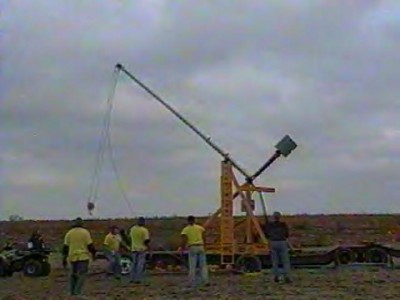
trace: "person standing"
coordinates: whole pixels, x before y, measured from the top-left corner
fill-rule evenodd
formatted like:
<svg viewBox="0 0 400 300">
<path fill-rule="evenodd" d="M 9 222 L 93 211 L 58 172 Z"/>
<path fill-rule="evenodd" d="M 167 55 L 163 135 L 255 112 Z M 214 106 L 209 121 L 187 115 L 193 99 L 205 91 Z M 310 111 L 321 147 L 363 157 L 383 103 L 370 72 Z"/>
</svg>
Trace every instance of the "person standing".
<svg viewBox="0 0 400 300">
<path fill-rule="evenodd" d="M 143 283 L 143 279 L 146 257 L 146 251 L 150 249 L 150 235 L 149 231 L 145 226 L 145 219 L 142 217 L 140 217 L 137 222 L 130 230 L 131 249 L 132 255 L 132 267 L 130 277 L 130 282 L 139 284 Z"/>
<path fill-rule="evenodd" d="M 83 227 L 83 221 L 80 217 L 74 220 L 72 228 L 67 232 L 64 239 L 63 254 L 63 265 L 65 269 L 67 265 L 67 261 L 69 261 L 71 267 L 71 271 L 69 280 L 70 286 L 70 296 L 81 295 L 88 270 L 91 257 L 91 255 L 94 259 L 96 251 L 89 231 Z"/>
<path fill-rule="evenodd" d="M 275 283 L 280 281 L 280 277 L 282 274 L 286 283 L 291 283 L 292 281 L 289 275 L 290 269 L 289 245 L 288 241 L 289 235 L 289 231 L 288 227 L 286 223 L 281 221 L 281 212 L 273 212 L 273 221 L 269 222 L 267 218 L 264 229 L 265 236 L 269 241 L 271 253 L 272 264 L 274 279 Z M 282 272 L 280 272 L 279 263 L 281 262 L 283 266 Z"/>
<path fill-rule="evenodd" d="M 121 272 L 120 259 L 121 258 L 120 253 L 120 249 L 122 241 L 120 236 L 118 226 L 111 226 L 109 232 L 106 236 L 103 243 L 104 252 L 107 259 L 109 263 L 109 268 L 107 272 L 113 274 L 116 279 L 120 279 Z"/>
<path fill-rule="evenodd" d="M 198 280 L 196 277 L 196 270 L 198 266 L 200 273 L 200 282 L 205 285 L 209 285 L 208 270 L 206 256 L 204 246 L 204 238 L 205 228 L 195 223 L 195 217 L 190 215 L 187 219 L 188 224 L 184 228 L 181 233 L 181 249 L 182 253 L 188 247 L 189 273 L 189 283 L 192 287 L 196 285 Z"/>
</svg>

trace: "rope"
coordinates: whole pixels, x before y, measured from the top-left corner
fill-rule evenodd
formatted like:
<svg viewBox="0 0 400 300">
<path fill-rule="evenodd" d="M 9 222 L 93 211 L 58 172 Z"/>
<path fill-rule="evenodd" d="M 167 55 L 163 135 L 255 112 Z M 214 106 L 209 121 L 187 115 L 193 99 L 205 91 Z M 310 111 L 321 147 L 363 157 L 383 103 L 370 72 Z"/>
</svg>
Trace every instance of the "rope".
<svg viewBox="0 0 400 300">
<path fill-rule="evenodd" d="M 107 128 L 109 125 L 110 114 L 111 110 L 110 107 L 110 103 L 112 103 L 112 99 L 116 86 L 116 80 L 114 78 L 113 83 L 107 102 L 107 109 L 105 114 L 103 118 L 101 132 L 99 141 L 96 155 L 94 172 L 92 176 L 88 199 L 88 203 L 93 202 L 93 203 L 97 200 L 98 192 L 98 188 L 100 177 L 99 178 L 103 164 L 105 147 L 104 147 L 106 139 Z M 115 74 L 114 75 L 116 78 Z"/>
<path fill-rule="evenodd" d="M 118 171 L 117 165 L 113 154 L 113 151 L 111 139 L 110 127 L 108 128 L 107 137 L 107 144 L 109 152 L 109 157 L 113 171 L 115 177 L 118 183 L 117 186 L 118 186 L 122 196 L 129 208 L 131 214 L 133 215 L 134 211 L 132 206 L 131 203 L 128 198 L 127 193 L 122 184 L 121 176 L 120 175 Z M 111 120 L 111 115 L 110 118 Z"/>
<path fill-rule="evenodd" d="M 110 129 L 111 121 L 111 115 L 113 107 L 113 102 L 118 81 L 119 70 L 117 68 L 113 74 L 113 79 L 112 84 L 107 100 L 107 105 L 106 112 L 103 119 L 101 133 L 96 155 L 95 166 L 94 172 L 92 176 L 88 199 L 88 205 L 90 202 L 94 204 L 98 197 L 98 193 L 100 181 L 100 176 L 103 165 L 104 159 L 105 151 L 108 150 L 108 154 L 112 167 L 113 172 L 116 179 L 121 183 L 121 178 L 119 174 L 118 170 L 113 154 L 111 139 Z M 123 187 L 119 184 L 118 186 L 122 195 L 124 199 L 128 205 L 131 212 L 133 214 L 133 209 L 128 199 L 127 194 Z M 89 209 L 89 214 L 92 214 Z"/>
<path fill-rule="evenodd" d="M 262 192 L 258 192 L 259 194 L 259 196 L 262 207 L 264 217 L 268 216 L 267 215 L 267 211 L 268 209 L 266 203 L 264 199 L 263 194 Z"/>
<path fill-rule="evenodd" d="M 110 107 L 110 103 L 112 103 L 112 100 L 116 86 L 116 77 L 114 73 L 114 78 L 113 83 L 107 102 L 107 109 L 103 119 L 100 138 L 96 155 L 95 166 L 94 172 L 92 178 L 88 199 L 88 203 L 92 202 L 93 204 L 97 200 L 98 192 L 98 188 L 100 179 L 100 175 L 103 164 L 104 157 L 107 128 L 109 125 L 110 114 L 111 110 Z"/>
</svg>

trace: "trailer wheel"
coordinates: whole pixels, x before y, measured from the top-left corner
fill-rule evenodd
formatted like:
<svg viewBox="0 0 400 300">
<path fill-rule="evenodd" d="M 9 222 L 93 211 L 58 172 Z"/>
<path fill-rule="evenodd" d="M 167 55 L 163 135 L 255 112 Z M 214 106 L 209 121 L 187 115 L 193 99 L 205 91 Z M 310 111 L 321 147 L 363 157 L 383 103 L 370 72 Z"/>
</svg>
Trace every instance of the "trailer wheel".
<svg viewBox="0 0 400 300">
<path fill-rule="evenodd" d="M 355 262 L 356 258 L 356 253 L 352 250 L 348 248 L 341 248 L 337 250 L 335 254 L 335 261 L 337 265 L 340 265 L 347 264 Z"/>
<path fill-rule="evenodd" d="M 236 269 L 236 270 L 247 273 L 256 272 L 261 272 L 262 266 L 260 259 L 256 256 L 240 256 L 237 260 L 235 265 Z"/>
<path fill-rule="evenodd" d="M 380 248 L 371 248 L 367 250 L 365 255 L 366 259 L 366 262 L 371 263 L 387 263 L 388 261 L 388 255 L 386 251 Z"/>
<path fill-rule="evenodd" d="M 128 275 L 130 273 L 132 266 L 132 258 L 127 255 L 123 255 L 120 260 L 121 274 L 124 275 Z"/>
</svg>

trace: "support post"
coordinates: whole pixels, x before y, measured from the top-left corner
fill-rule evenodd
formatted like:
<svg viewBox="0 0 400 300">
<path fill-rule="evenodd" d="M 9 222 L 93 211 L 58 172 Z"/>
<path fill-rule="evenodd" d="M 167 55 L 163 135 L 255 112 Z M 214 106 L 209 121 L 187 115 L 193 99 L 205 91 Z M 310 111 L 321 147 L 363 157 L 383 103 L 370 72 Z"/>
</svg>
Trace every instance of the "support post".
<svg viewBox="0 0 400 300">
<path fill-rule="evenodd" d="M 250 191 L 246 191 L 245 193 L 245 197 L 242 201 L 246 202 L 242 204 L 244 205 L 246 212 L 246 243 L 248 244 L 252 244 L 253 242 L 252 223 L 251 215 L 249 210 L 251 210 L 251 204 L 250 206 L 251 197 L 251 193 Z"/>
<path fill-rule="evenodd" d="M 233 182 L 232 175 L 233 175 L 231 162 L 227 161 L 223 161 L 221 164 L 221 204 L 220 227 L 220 235 L 221 257 L 221 264 L 230 264 L 234 263 L 234 231 L 233 208 Z"/>
</svg>

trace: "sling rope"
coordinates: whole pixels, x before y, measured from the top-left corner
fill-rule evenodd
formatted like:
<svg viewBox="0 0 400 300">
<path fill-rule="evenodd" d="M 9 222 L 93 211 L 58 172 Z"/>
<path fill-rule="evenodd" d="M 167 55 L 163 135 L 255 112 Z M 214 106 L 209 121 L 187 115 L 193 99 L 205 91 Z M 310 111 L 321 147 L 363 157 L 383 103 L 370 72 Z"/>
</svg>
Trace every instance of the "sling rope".
<svg viewBox="0 0 400 300">
<path fill-rule="evenodd" d="M 264 192 L 259 191 L 261 192 L 258 192 L 261 204 L 264 217 L 268 218 L 267 217 L 267 214 L 268 210 L 267 205 L 264 198 L 263 193 Z"/>
<path fill-rule="evenodd" d="M 107 100 L 107 105 L 105 114 L 104 114 L 99 142 L 96 155 L 94 173 L 93 172 L 87 203 L 87 207 L 89 215 L 93 215 L 93 211 L 95 207 L 95 204 L 98 198 L 99 189 L 101 172 L 104 164 L 104 155 L 108 149 L 108 155 L 116 181 L 118 182 L 117 187 L 121 193 L 123 198 L 127 204 L 131 213 L 133 213 L 133 209 L 127 195 L 127 193 L 121 183 L 121 177 L 119 174 L 118 168 L 114 157 L 111 139 L 111 118 L 115 93 L 117 87 L 119 71 L 116 69 L 113 73 L 112 85 Z"/>
<path fill-rule="evenodd" d="M 259 174 L 250 177 L 246 172 L 223 151 L 211 141 L 209 137 L 207 137 L 178 113 L 151 90 L 125 69 L 122 65 L 118 64 L 114 70 L 113 76 L 113 80 L 109 95 L 108 95 L 106 112 L 103 119 L 103 124 L 96 157 L 95 168 L 93 175 L 88 198 L 87 207 L 90 215 L 92 215 L 98 196 L 98 190 L 99 188 L 101 171 L 103 166 L 105 151 L 108 150 L 108 157 L 112 167 L 113 173 L 118 184 L 117 185 L 132 214 L 133 214 L 133 209 L 129 200 L 118 171 L 117 165 L 114 158 L 112 146 L 110 128 L 114 97 L 117 86 L 119 74 L 121 70 L 150 94 L 160 102 L 168 109 L 193 130 L 215 150 L 221 154 L 224 158 L 229 160 L 235 166 L 237 170 L 244 174 L 247 179 L 259 176 Z M 261 191 L 259 195 L 264 215 L 265 217 L 267 214 L 267 208 Z"/>
</svg>

